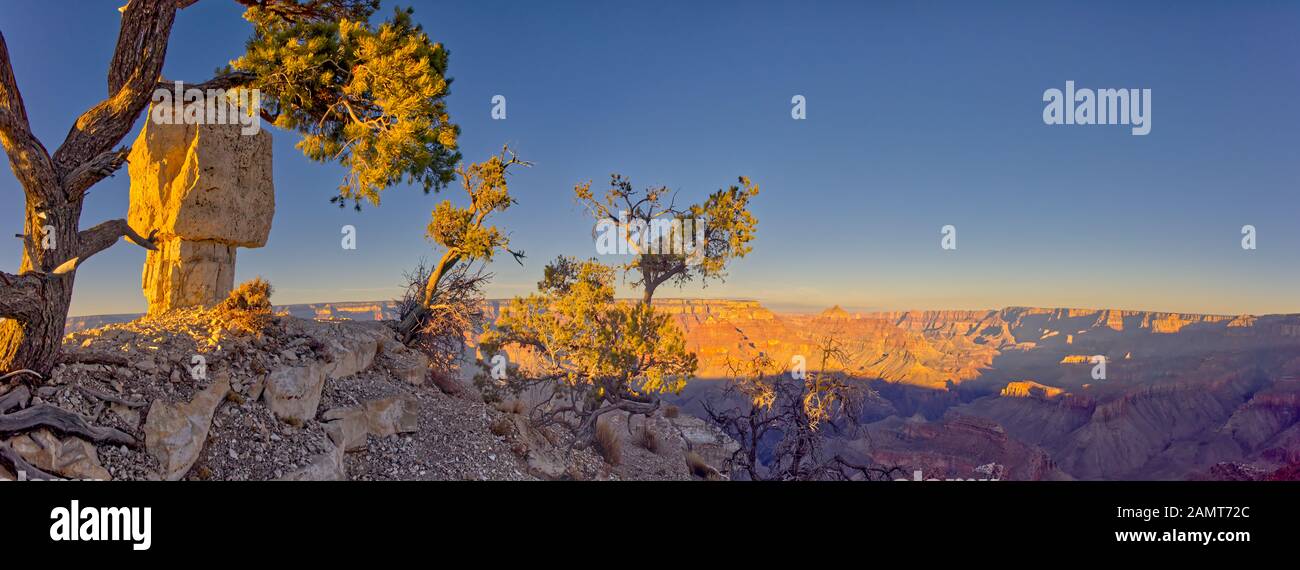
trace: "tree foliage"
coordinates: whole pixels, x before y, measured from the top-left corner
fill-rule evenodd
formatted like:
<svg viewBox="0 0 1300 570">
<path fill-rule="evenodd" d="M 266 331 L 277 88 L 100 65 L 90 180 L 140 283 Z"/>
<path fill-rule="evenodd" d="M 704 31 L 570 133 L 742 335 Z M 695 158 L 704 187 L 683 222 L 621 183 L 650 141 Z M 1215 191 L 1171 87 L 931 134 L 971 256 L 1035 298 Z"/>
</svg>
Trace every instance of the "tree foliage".
<svg viewBox="0 0 1300 570">
<path fill-rule="evenodd" d="M 544 423 L 576 419 L 578 432 L 589 437 L 599 415 L 615 410 L 645 413 L 657 407 L 652 396 L 680 391 L 699 366 L 695 355 L 687 351 L 683 334 L 671 316 L 647 304 L 619 302 L 615 300 L 614 269 L 593 261 L 562 257 L 547 265 L 537 293 L 513 300 L 502 311 L 493 328 L 485 332 L 479 343 L 483 354 L 501 354 L 508 345 L 522 349 L 535 359 L 532 370 L 522 377 L 518 366 L 513 372 L 514 381 L 502 387 L 517 393 L 539 386 L 549 391 L 548 400 L 537 408 Z M 497 384 L 485 377 L 479 382 L 491 391 Z"/>
<path fill-rule="evenodd" d="M 250 7 L 243 16 L 254 25 L 253 37 L 248 41 L 245 54 L 232 62 L 228 72 L 252 77 L 244 86 L 260 90 L 266 115 L 277 127 L 302 133 L 298 148 L 310 159 L 320 162 L 338 162 L 349 169 L 335 199 L 341 206 L 350 200 L 358 209 L 362 201 L 378 205 L 382 189 L 403 182 L 421 185 L 426 192 L 443 188 L 454 179 L 453 167 L 461 158 L 456 149 L 459 128 L 451 122 L 445 102 L 451 80 L 447 77 L 448 51 L 439 43 L 434 43 L 412 19 L 412 10 L 396 10 L 392 18 L 374 27 L 367 22 L 377 2 L 326 2 L 309 12 L 286 10 L 280 5 Z"/>
<path fill-rule="evenodd" d="M 659 285 L 670 282 L 681 286 L 697 278 L 704 284 L 711 280 L 724 280 L 726 266 L 734 259 L 742 258 L 751 251 L 750 243 L 755 235 L 757 220 L 748 207 L 750 200 L 759 194 L 759 187 L 744 176 L 738 178 L 738 184 L 712 193 L 703 202 L 678 206 L 675 193 L 662 186 L 636 190 L 628 178 L 613 173 L 607 190 L 598 197 L 589 182 L 575 186 L 575 197 L 598 223 L 613 224 L 621 233 L 620 238 L 629 243 L 634 258 L 619 267 L 626 274 L 635 275 L 632 284 L 643 289 L 643 300 L 649 303 Z M 643 245 L 657 237 L 650 230 L 659 221 L 690 220 L 696 232 L 680 237 L 696 248 L 647 248 Z"/>
</svg>

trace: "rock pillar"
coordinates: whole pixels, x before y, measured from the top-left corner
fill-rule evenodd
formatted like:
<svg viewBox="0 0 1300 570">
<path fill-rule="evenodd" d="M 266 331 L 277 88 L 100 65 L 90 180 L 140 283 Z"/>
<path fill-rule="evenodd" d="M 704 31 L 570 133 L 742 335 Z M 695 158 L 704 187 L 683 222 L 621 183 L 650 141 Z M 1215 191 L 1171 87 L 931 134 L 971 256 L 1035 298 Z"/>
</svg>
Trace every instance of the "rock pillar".
<svg viewBox="0 0 1300 570">
<path fill-rule="evenodd" d="M 157 229 L 158 250 L 148 252 L 141 285 L 152 315 L 184 307 L 210 307 L 222 301 L 233 288 L 237 247 L 264 247 L 269 235 L 275 205 L 272 172 L 272 135 L 263 129 L 244 135 L 241 124 L 161 124 L 149 113 L 129 156 L 130 193 L 129 224 L 144 236 Z"/>
</svg>

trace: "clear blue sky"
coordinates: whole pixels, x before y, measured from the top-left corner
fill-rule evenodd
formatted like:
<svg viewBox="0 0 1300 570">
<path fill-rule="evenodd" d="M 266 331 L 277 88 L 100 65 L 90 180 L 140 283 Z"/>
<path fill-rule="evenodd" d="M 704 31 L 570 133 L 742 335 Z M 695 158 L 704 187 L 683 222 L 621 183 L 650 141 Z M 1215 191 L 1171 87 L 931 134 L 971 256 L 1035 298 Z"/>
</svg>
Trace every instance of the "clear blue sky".
<svg viewBox="0 0 1300 570">
<path fill-rule="evenodd" d="M 516 176 L 511 187 L 521 204 L 499 220 L 530 257 L 522 269 L 509 260 L 495 264 L 494 297 L 531 291 L 545 262 L 559 254 L 594 255 L 590 224 L 572 198 L 572 185 L 622 171 L 638 186 L 665 185 L 697 198 L 745 174 L 763 187 L 754 209 L 761 222 L 753 254 L 735 264 L 725 284 L 659 294 L 757 298 L 779 308 L 841 305 L 857 308 L 982 308 L 1009 305 L 1113 307 L 1194 312 L 1300 312 L 1300 127 L 1300 4 L 1293 2 L 924 2 L 526 2 L 414 1 L 417 21 L 450 49 L 451 109 L 467 159 L 480 160 L 507 142 L 537 166 Z M 239 252 L 238 279 L 264 275 L 276 286 L 278 303 L 390 299 L 400 275 L 420 257 L 438 255 L 420 236 L 437 199 L 412 188 L 390 188 L 381 207 L 340 211 L 328 202 L 342 170 L 306 161 L 293 147 L 293 134 L 275 131 L 275 163 L 278 208 L 268 247 Z M 20 2 L 0 3 L 0 20 L 37 135 L 53 150 L 77 115 L 102 97 L 122 1 Z M 204 0 L 179 15 L 164 72 L 171 79 L 202 80 L 239 53 L 250 30 L 232 1 Z M 1090 88 L 1151 88 L 1153 96 L 1152 134 L 1132 137 L 1127 126 L 1044 126 L 1042 93 L 1069 80 Z M 139 287 L 143 250 L 124 242 L 92 259 L 79 272 L 73 314 L 136 312 L 146 307 Z M 82 226 L 126 215 L 129 180 L 124 172 L 92 189 Z M 7 236 L 20 230 L 21 193 L 7 167 L 0 176 L 0 224 Z M 958 227 L 958 250 L 942 252 L 939 229 L 947 223 Z M 496 93 L 508 97 L 508 120 L 490 120 L 490 100 Z M 18 241 L 0 249 L 0 268 L 17 270 Z M 338 247 L 344 223 L 360 231 L 356 252 Z M 1241 250 L 1240 227 L 1258 227 L 1259 250 Z M 790 119 L 793 94 L 807 96 L 808 120 Z"/>
</svg>

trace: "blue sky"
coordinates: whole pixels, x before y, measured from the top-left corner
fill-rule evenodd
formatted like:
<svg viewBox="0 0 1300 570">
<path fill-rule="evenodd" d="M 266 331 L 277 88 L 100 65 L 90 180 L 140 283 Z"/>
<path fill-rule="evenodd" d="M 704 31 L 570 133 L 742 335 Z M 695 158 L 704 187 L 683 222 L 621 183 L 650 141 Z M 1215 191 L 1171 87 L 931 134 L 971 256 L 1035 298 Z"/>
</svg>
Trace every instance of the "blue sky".
<svg viewBox="0 0 1300 570">
<path fill-rule="evenodd" d="M 659 292 L 659 296 L 754 297 L 780 309 L 813 309 L 835 304 L 858 309 L 985 308 L 1012 305 L 1107 307 L 1195 312 L 1300 312 L 1300 196 L 1300 5 L 1293 2 L 1092 2 L 1076 6 L 1053 2 L 487 2 L 467 1 L 412 2 L 427 32 L 450 48 L 451 110 L 466 158 L 479 161 L 508 143 L 537 166 L 514 176 L 511 189 L 521 204 L 498 219 L 529 257 L 522 268 L 509 259 L 496 263 L 492 297 L 530 292 L 545 262 L 560 254 L 594 256 L 590 222 L 572 198 L 573 184 L 622 172 L 638 186 L 665 185 L 694 200 L 746 174 L 763 187 L 754 207 L 760 225 L 752 254 L 734 264 L 726 283 Z M 420 236 L 438 198 L 404 186 L 387 190 L 381 207 L 341 211 L 328 202 L 343 170 L 303 159 L 291 133 L 274 131 L 277 214 L 268 247 L 239 251 L 238 280 L 264 275 L 276 286 L 278 304 L 394 298 L 402 270 L 439 253 Z M 35 132 L 53 151 L 76 116 L 105 95 L 105 69 L 115 41 L 120 1 L 5 2 L 0 19 Z M 204 0 L 179 15 L 165 70 L 167 78 L 200 81 L 241 52 L 249 30 L 234 2 Z M 1152 131 L 1133 137 L 1126 126 L 1048 126 L 1042 122 L 1042 93 L 1069 80 L 1081 87 L 1153 89 Z M 144 252 L 124 242 L 93 258 L 80 270 L 72 314 L 135 312 L 146 308 L 139 288 Z M 125 171 L 92 189 L 81 225 L 126 216 L 129 181 Z M 7 168 L 0 178 L 0 224 L 19 232 L 22 193 Z M 16 239 L 0 250 L 0 269 L 16 270 L 21 252 Z M 958 250 L 941 251 L 939 229 L 950 223 L 958 229 Z M 789 99 L 797 93 L 807 98 L 807 120 L 791 120 Z M 357 226 L 358 250 L 340 249 L 340 227 Z M 491 97 L 507 96 L 508 120 L 491 120 Z M 1242 251 L 1240 229 L 1257 226 L 1259 249 Z"/>
</svg>

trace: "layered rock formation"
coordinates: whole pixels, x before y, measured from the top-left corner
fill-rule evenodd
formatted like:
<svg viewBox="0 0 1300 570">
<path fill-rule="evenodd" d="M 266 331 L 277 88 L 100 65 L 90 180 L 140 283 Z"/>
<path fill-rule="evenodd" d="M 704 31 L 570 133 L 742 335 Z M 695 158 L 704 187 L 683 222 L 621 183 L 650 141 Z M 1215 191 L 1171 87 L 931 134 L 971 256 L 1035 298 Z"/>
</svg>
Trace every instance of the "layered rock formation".
<svg viewBox="0 0 1300 570">
<path fill-rule="evenodd" d="M 143 236 L 157 230 L 158 250 L 148 252 L 141 282 L 151 315 L 182 307 L 212 306 L 224 299 L 233 287 L 237 247 L 264 247 L 268 238 L 275 206 L 272 176 L 272 137 L 265 129 L 251 135 L 241 134 L 241 125 L 158 124 L 147 120 L 129 155 L 129 172 L 131 180 L 129 224 Z"/>
<path fill-rule="evenodd" d="M 1300 315 L 1233 316 L 1109 310 L 1016 307 L 978 311 L 917 311 L 848 314 L 834 308 L 817 315 L 766 314 L 746 301 L 695 302 L 671 308 L 686 331 L 687 348 L 700 354 L 700 378 L 726 378 L 726 359 L 744 360 L 762 352 L 782 366 L 795 354 L 815 363 L 820 339 L 835 338 L 849 355 L 847 365 L 834 367 L 872 386 L 883 399 L 863 412 L 860 419 L 873 425 L 875 451 L 861 453 L 877 462 L 960 473 L 993 460 L 1007 468 L 1008 477 L 1041 477 L 1053 470 L 1080 479 L 1183 479 L 1218 465 L 1270 473 L 1300 456 L 1300 333 Z M 934 442 L 984 432 L 952 419 L 977 417 L 999 427 L 1010 440 L 1000 453 L 975 453 L 976 447 L 955 446 L 936 452 Z M 721 392 L 722 382 L 694 382 L 679 403 L 700 414 L 700 403 Z M 1010 452 L 1018 445 L 1039 449 L 1051 459 L 1050 469 L 1033 453 Z M 1106 356 L 1105 377 L 1094 377 L 1094 355 Z M 928 433 L 922 438 L 899 436 L 905 418 L 911 434 Z M 845 449 L 855 449 L 856 442 L 841 442 Z"/>
<path fill-rule="evenodd" d="M 685 331 L 688 348 L 700 355 L 700 374 L 674 402 L 687 412 L 705 418 L 701 404 L 722 391 L 726 360 L 764 353 L 783 365 L 796 353 L 814 363 L 819 340 L 834 336 L 852 356 L 846 371 L 879 394 L 860 414 L 875 444 L 858 438 L 827 444 L 872 461 L 941 476 L 972 478 L 992 463 L 1008 478 L 1169 479 L 1249 473 L 1300 473 L 1278 470 L 1300 463 L 1300 315 L 1224 316 L 1111 310 L 1015 308 L 981 311 L 924 311 L 852 314 L 839 309 L 811 315 L 776 314 L 754 301 L 665 299 L 655 304 L 674 315 Z M 546 477 L 565 477 L 564 465 L 551 461 L 538 447 L 545 438 L 516 427 L 517 445 L 526 450 L 529 473 Z M 360 320 L 389 312 L 389 303 L 357 303 L 290 307 L 282 311 L 307 316 L 348 314 Z M 363 401 L 330 404 L 323 401 L 318 409 L 344 408 L 328 416 L 331 423 L 350 418 L 353 424 L 339 425 L 339 441 L 358 442 Z M 384 355 L 388 377 L 402 384 L 417 382 L 418 363 L 405 363 Z M 338 356 L 349 371 L 375 350 L 367 345 Z M 1093 355 L 1106 355 L 1106 378 L 1093 378 Z M 327 346 L 343 341 L 324 328 L 309 333 Z M 322 449 L 317 466 L 326 474 L 337 465 Z M 297 322 L 290 329 L 337 326 Z M 493 317 L 502 301 L 488 301 L 487 314 Z M 473 351 L 467 351 L 466 371 L 473 371 Z M 511 353 L 510 362 L 525 365 L 522 355 Z M 315 382 L 307 382 L 306 394 L 315 395 Z M 680 465 L 660 476 L 675 476 Z"/>
</svg>

